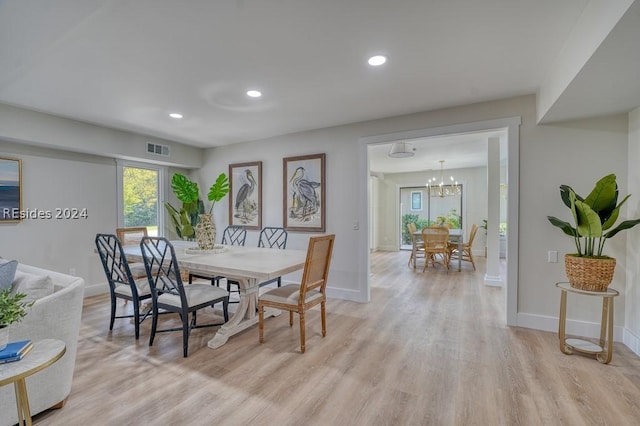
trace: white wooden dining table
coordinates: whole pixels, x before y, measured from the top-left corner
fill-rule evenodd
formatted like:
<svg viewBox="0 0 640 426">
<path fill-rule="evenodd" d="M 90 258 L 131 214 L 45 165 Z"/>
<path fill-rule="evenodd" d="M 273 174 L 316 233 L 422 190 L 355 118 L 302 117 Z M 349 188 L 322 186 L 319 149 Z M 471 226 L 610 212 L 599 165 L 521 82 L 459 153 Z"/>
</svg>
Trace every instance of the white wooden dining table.
<svg viewBox="0 0 640 426">
<path fill-rule="evenodd" d="M 230 337 L 258 323 L 257 304 L 259 292 L 259 283 L 279 277 L 288 273 L 303 269 L 306 259 L 306 250 L 264 248 L 228 245 L 214 252 L 203 254 L 187 254 L 187 249 L 192 249 L 198 246 L 193 242 L 179 240 L 171 242 L 174 247 L 179 267 L 193 273 L 214 276 L 223 276 L 238 281 L 240 289 L 240 302 L 234 314 L 224 325 L 219 328 L 214 336 L 208 343 L 208 347 L 213 349 L 218 348 L 226 343 Z M 128 261 L 143 261 L 140 246 L 123 246 Z M 280 311 L 273 309 L 265 309 L 265 316 L 272 316 L 279 315 Z"/>
<path fill-rule="evenodd" d="M 449 239 L 457 242 L 458 246 L 458 271 L 461 271 L 462 254 L 463 234 L 463 229 L 449 229 Z M 413 257 L 412 256 L 414 269 L 415 269 L 416 255 L 416 250 L 415 241 L 422 241 L 422 230 L 418 230 L 413 233 L 414 238 L 413 239 L 414 243 L 412 247 Z"/>
</svg>

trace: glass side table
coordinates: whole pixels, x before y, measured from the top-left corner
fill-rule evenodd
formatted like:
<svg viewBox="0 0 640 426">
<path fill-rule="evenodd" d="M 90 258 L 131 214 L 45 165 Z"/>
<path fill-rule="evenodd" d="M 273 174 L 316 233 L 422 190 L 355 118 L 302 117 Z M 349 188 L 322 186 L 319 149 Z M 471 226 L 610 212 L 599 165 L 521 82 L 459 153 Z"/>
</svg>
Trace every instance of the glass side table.
<svg viewBox="0 0 640 426">
<path fill-rule="evenodd" d="M 560 350 L 565 354 L 569 355 L 576 351 L 595 355 L 597 360 L 602 363 L 607 364 L 611 361 L 612 357 L 613 341 L 613 327 L 614 297 L 619 296 L 619 291 L 612 289 L 608 289 L 604 292 L 583 290 L 571 287 L 569 282 L 559 282 L 555 284 L 561 291 L 560 311 L 559 320 L 559 338 Z M 580 295 L 602 297 L 602 306 L 601 327 L 599 345 L 587 340 L 576 338 L 566 338 L 565 332 L 566 324 L 566 313 L 567 295 L 569 292 Z"/>
<path fill-rule="evenodd" d="M 54 339 L 46 339 L 34 342 L 33 347 L 23 359 L 18 361 L 0 364 L 0 387 L 12 383 L 13 383 L 15 388 L 16 400 L 18 415 L 18 424 L 32 425 L 32 422 L 25 379 L 30 376 L 44 369 L 58 361 L 64 354 L 66 350 L 66 346 L 63 341 Z"/>
</svg>

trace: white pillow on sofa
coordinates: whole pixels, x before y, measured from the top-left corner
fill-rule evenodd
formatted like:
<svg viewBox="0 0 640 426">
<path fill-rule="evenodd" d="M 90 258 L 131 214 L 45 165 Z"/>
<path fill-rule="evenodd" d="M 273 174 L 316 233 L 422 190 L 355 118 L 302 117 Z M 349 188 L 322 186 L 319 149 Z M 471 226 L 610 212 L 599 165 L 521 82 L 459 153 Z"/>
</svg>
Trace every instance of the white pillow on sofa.
<svg viewBox="0 0 640 426">
<path fill-rule="evenodd" d="M 12 294 L 21 293 L 27 294 L 23 301 L 28 302 L 43 298 L 54 293 L 54 286 L 51 277 L 47 275 L 39 275 L 23 272 L 17 269 L 13 283 Z"/>
</svg>

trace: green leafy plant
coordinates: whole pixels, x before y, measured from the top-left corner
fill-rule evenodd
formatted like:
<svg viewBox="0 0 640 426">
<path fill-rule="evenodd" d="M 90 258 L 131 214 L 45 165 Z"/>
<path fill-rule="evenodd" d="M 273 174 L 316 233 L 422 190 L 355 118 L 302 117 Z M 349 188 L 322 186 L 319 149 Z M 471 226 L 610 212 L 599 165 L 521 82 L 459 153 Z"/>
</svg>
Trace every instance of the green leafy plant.
<svg viewBox="0 0 640 426">
<path fill-rule="evenodd" d="M 547 217 L 551 224 L 559 228 L 567 235 L 573 237 L 577 251 L 576 255 L 580 257 L 607 257 L 602 254 L 606 240 L 614 236 L 621 231 L 631 228 L 640 223 L 640 219 L 626 220 L 614 227 L 619 215 L 620 209 L 631 195 L 626 196 L 618 205 L 618 197 L 619 193 L 615 174 L 610 174 L 600 179 L 586 198 L 582 198 L 570 187 L 566 185 L 560 185 L 560 193 L 562 201 L 571 211 L 574 225 L 553 216 Z"/>
<path fill-rule="evenodd" d="M 204 204 L 200 196 L 199 187 L 197 182 L 192 181 L 185 176 L 179 173 L 175 173 L 172 178 L 171 183 L 171 187 L 178 200 L 182 202 L 182 207 L 178 209 L 169 203 L 165 202 L 165 207 L 176 230 L 176 232 L 180 238 L 193 238 L 195 235 L 195 227 L 199 220 L 199 215 L 205 213 Z M 220 201 L 229 191 L 229 182 L 225 173 L 221 173 L 217 178 L 215 182 L 210 188 L 207 197 L 212 203 L 208 213 L 211 214 L 215 202 Z"/>
<path fill-rule="evenodd" d="M 34 303 L 34 301 L 28 302 L 23 301 L 27 294 L 17 293 L 12 295 L 10 289 L 5 289 L 0 291 L 0 327 L 7 326 L 11 324 L 19 322 L 27 315 L 27 311 Z"/>
</svg>

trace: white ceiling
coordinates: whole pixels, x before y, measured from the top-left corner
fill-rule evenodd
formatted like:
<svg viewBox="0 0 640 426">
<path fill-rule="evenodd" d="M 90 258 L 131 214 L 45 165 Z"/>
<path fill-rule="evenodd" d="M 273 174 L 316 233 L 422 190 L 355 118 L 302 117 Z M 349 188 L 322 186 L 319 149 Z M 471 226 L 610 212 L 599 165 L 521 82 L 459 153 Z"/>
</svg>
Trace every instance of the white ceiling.
<svg viewBox="0 0 640 426">
<path fill-rule="evenodd" d="M 503 98 L 536 93 L 560 57 L 563 46 L 590 0 L 338 0 L 183 0 L 38 0 L 0 1 L 0 102 L 82 121 L 159 137 L 198 147 L 211 147 L 267 138 L 283 134 Z M 634 0 L 626 13 L 542 118 L 543 123 L 625 112 L 640 105 L 640 1 Z M 452 139 L 434 138 L 411 141 L 417 149 L 415 157 L 395 160 L 387 156 L 390 145 L 370 147 L 371 170 L 385 173 L 437 169 L 442 158 L 446 169 L 478 166 L 486 163 L 486 135 L 459 135 Z M 373 54 L 388 55 L 388 63 L 376 69 L 366 65 L 367 58 Z M 265 93 L 261 99 L 249 99 L 244 92 L 252 87 Z M 183 112 L 184 120 L 169 119 L 169 112 Z"/>
<path fill-rule="evenodd" d="M 403 158 L 392 158 L 388 156 L 391 144 L 384 144 L 368 146 L 368 154 L 371 171 L 384 173 L 413 172 L 433 170 L 440 171 L 440 160 L 444 160 L 443 170 L 485 166 L 487 162 L 487 141 L 489 137 L 506 137 L 506 131 L 493 131 L 491 132 L 483 132 L 404 140 L 409 143 L 415 156 Z M 501 152 L 504 161 L 506 161 L 506 151 Z"/>
<path fill-rule="evenodd" d="M 293 132 L 520 95 L 536 92 L 588 0 L 431 0 L 305 0 L 183 0 L 38 0 L 0 1 L 0 102 L 172 140 L 204 148 L 264 138 Z M 386 54 L 390 60 L 383 67 L 371 68 L 365 62 L 374 53 Z M 248 99 L 243 93 L 249 88 L 259 88 L 265 95 L 260 99 Z M 181 121 L 167 118 L 170 111 L 181 111 L 186 117 Z"/>
</svg>

